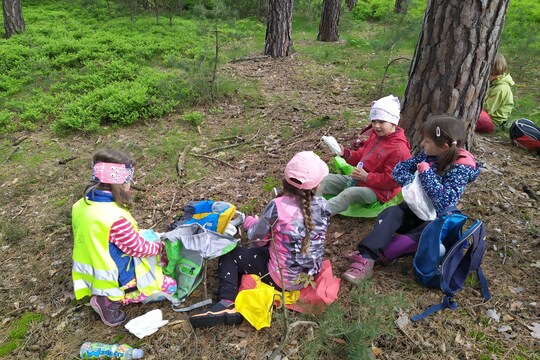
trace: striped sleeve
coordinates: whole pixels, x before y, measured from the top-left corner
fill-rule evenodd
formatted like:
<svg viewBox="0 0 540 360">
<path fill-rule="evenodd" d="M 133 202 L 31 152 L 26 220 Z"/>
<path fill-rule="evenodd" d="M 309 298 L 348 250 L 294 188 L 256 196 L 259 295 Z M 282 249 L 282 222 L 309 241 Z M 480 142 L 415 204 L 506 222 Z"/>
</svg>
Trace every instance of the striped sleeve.
<svg viewBox="0 0 540 360">
<path fill-rule="evenodd" d="M 162 243 L 152 243 L 147 241 L 142 237 L 139 234 L 128 220 L 122 218 L 112 224 L 109 236 L 109 241 L 115 244 L 121 251 L 130 256 L 141 258 L 158 255 L 161 252 L 163 245 Z"/>
</svg>

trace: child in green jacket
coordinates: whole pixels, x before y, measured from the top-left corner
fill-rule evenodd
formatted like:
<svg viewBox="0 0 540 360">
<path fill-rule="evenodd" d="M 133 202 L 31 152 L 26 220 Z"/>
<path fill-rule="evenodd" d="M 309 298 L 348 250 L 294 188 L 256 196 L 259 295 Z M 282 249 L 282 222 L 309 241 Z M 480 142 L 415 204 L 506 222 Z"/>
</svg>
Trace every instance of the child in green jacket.
<svg viewBox="0 0 540 360">
<path fill-rule="evenodd" d="M 515 84 L 510 74 L 506 73 L 507 68 L 507 64 L 503 55 L 498 53 L 496 57 L 489 77 L 490 85 L 487 92 L 484 106 L 476 126 L 476 132 L 480 132 L 489 133 L 493 132 L 495 127 L 504 127 L 510 115 L 514 105 L 513 95 L 511 87 Z"/>
</svg>

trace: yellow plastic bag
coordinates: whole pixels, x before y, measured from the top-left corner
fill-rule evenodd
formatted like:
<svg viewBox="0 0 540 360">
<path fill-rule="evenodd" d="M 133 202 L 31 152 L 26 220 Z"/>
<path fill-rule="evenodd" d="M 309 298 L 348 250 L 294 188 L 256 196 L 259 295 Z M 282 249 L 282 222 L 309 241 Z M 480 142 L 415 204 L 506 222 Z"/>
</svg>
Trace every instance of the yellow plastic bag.
<svg viewBox="0 0 540 360">
<path fill-rule="evenodd" d="M 240 290 L 235 300 L 235 308 L 250 324 L 258 330 L 265 327 L 269 327 L 271 323 L 272 314 L 275 289 L 271 286 L 262 282 L 257 275 L 243 275 Z"/>
</svg>

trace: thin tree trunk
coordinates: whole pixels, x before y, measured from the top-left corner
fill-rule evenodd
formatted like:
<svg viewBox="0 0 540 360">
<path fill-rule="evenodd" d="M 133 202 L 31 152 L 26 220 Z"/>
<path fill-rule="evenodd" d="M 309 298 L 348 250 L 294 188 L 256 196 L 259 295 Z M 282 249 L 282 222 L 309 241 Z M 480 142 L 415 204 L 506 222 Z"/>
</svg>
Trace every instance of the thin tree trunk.
<svg viewBox="0 0 540 360">
<path fill-rule="evenodd" d="M 400 124 L 405 129 L 414 153 L 418 151 L 421 138 L 419 127 L 432 115 L 447 114 L 461 119 L 466 125 L 468 133 L 466 148 L 471 148 L 474 144 L 474 129 L 483 104 L 483 99 L 488 86 L 488 78 L 495 55 L 498 49 L 509 0 L 493 0 L 481 2 L 474 0 L 429 0 L 425 13 L 423 25 L 409 72 L 409 79 L 404 98 Z"/>
<path fill-rule="evenodd" d="M 395 7 L 394 9 L 395 13 L 405 13 L 407 12 L 410 0 L 396 0 L 395 3 Z"/>
<path fill-rule="evenodd" d="M 259 18 L 261 21 L 267 18 L 268 11 L 269 5 L 269 0 L 259 0 Z"/>
<path fill-rule="evenodd" d="M 317 40 L 325 42 L 334 42 L 339 40 L 339 35 L 338 28 L 340 16 L 341 4 L 341 0 L 324 0 L 323 5 L 323 9 Z"/>
<path fill-rule="evenodd" d="M 358 0 L 346 0 L 346 4 L 349 11 L 352 11 L 357 4 L 358 2 Z"/>
<path fill-rule="evenodd" d="M 292 50 L 292 20 L 293 0 L 269 0 L 269 4 L 267 25 L 265 47 L 264 54 L 274 57 L 285 57 L 290 55 Z"/>
<path fill-rule="evenodd" d="M 4 27 L 5 31 L 5 37 L 9 38 L 15 34 L 25 32 L 25 26 L 23 17 L 22 13 L 21 0 L 2 0 L 3 10 Z"/>
</svg>

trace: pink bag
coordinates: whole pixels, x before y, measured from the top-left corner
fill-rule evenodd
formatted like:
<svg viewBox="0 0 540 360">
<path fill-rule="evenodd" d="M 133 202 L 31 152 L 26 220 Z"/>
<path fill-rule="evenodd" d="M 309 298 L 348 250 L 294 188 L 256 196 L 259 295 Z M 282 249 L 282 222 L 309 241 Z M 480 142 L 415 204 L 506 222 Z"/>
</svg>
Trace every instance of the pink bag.
<svg viewBox="0 0 540 360">
<path fill-rule="evenodd" d="M 286 305 L 288 309 L 304 313 L 318 314 L 323 311 L 326 306 L 332 303 L 337 299 L 341 280 L 333 275 L 331 264 L 329 260 L 323 260 L 321 270 L 315 278 L 315 287 L 309 286 L 300 290 L 300 298 L 295 304 Z"/>
</svg>

